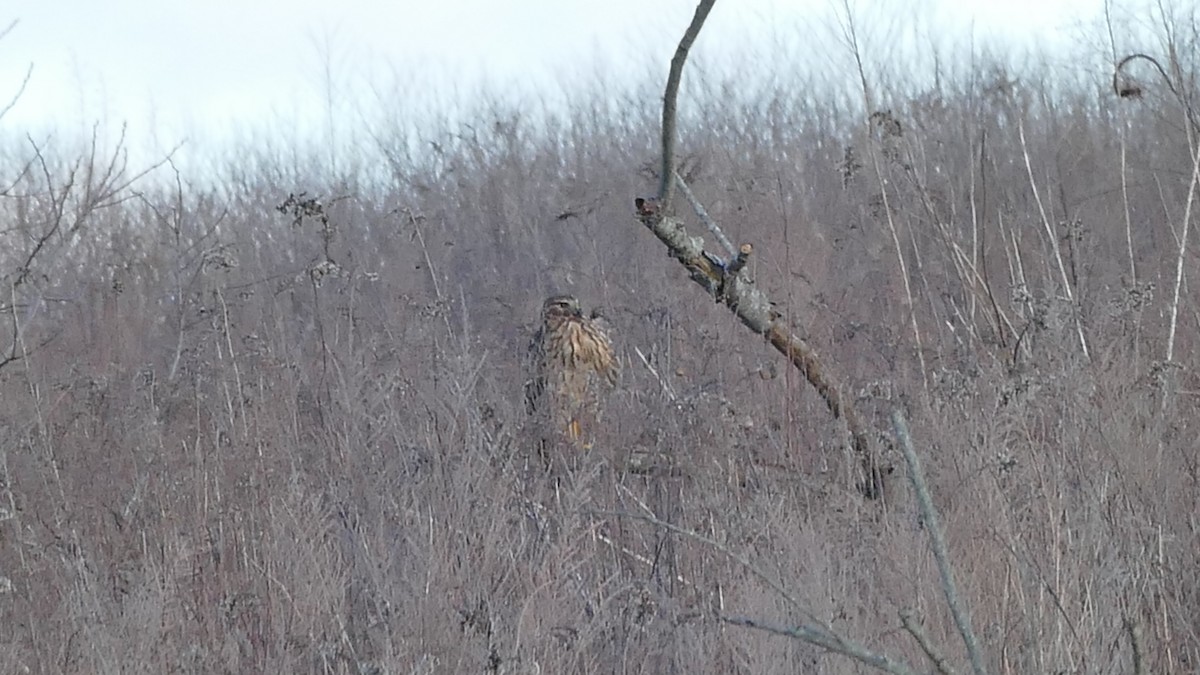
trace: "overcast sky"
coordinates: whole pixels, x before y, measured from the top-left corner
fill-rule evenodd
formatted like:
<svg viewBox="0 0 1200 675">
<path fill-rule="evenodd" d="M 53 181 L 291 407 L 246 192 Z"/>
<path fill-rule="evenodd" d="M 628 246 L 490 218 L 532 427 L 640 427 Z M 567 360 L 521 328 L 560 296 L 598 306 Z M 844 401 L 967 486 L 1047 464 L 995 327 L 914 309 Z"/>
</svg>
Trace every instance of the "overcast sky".
<svg viewBox="0 0 1200 675">
<path fill-rule="evenodd" d="M 32 77 L 22 98 L 0 123 L 0 132 L 78 131 L 97 121 L 111 128 L 128 122 L 130 136 L 168 147 L 187 137 L 219 135 L 225 129 L 266 128 L 323 119 L 328 80 L 340 101 L 363 94 L 362 83 L 411 79 L 415 83 L 438 81 L 450 89 L 485 79 L 506 86 L 552 77 L 560 81 L 587 77 L 601 62 L 610 74 L 627 69 L 637 78 L 650 63 L 661 63 L 664 74 L 673 47 L 695 8 L 692 0 L 97 0 L 6 0 L 0 4 L 0 27 L 15 19 L 19 23 L 0 44 L 0 101 L 7 102 L 32 63 Z M 884 15 L 914 16 L 965 43 L 999 39 L 1018 48 L 1055 43 L 1081 22 L 1095 20 L 1103 10 L 1102 0 L 851 0 L 856 12 L 868 19 Z M 830 0 L 719 0 L 703 32 L 697 52 L 736 48 L 767 34 L 803 42 L 809 29 L 829 32 Z M 412 96 L 425 95 L 416 85 Z"/>
</svg>

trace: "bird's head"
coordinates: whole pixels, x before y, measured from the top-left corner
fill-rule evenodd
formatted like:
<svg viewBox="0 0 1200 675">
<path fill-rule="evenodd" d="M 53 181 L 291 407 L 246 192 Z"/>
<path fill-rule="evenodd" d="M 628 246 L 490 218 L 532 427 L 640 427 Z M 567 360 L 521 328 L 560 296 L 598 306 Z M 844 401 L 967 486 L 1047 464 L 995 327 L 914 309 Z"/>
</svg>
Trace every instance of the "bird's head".
<svg viewBox="0 0 1200 675">
<path fill-rule="evenodd" d="M 543 318 L 548 321 L 552 319 L 563 319 L 573 317 L 581 317 L 582 313 L 579 305 L 579 301 L 574 297 L 569 295 L 555 295 L 546 299 L 543 304 Z"/>
</svg>

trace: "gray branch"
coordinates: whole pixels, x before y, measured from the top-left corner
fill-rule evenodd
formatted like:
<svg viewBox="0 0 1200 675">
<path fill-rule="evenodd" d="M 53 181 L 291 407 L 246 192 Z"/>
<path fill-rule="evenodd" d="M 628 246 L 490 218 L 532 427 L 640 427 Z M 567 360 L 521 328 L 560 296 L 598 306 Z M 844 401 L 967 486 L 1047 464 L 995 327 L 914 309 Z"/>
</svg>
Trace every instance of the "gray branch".
<svg viewBox="0 0 1200 675">
<path fill-rule="evenodd" d="M 675 187 L 676 115 L 678 91 L 684 66 L 689 52 L 716 0 L 700 0 L 692 21 L 678 45 L 670 67 L 664 98 L 662 124 L 662 163 L 660 177 L 660 186 L 657 200 L 664 214 L 669 211 Z"/>
<path fill-rule="evenodd" d="M 931 545 L 939 573 L 944 594 L 957 628 L 965 643 L 974 673 L 978 675 L 986 675 L 983 659 L 970 619 L 968 610 L 962 601 L 955 582 L 946 542 L 939 515 L 933 504 L 918 457 L 915 452 L 905 418 L 901 411 L 895 410 L 892 415 L 894 430 L 908 467 L 910 480 L 914 488 L 926 528 L 930 535 Z"/>
<path fill-rule="evenodd" d="M 917 671 L 905 663 L 879 653 L 873 652 L 863 645 L 811 625 L 783 626 L 744 617 L 724 617 L 720 619 L 727 623 L 800 640 L 848 657 L 875 668 L 894 675 L 917 675 Z"/>
<path fill-rule="evenodd" d="M 676 174 L 676 185 L 697 216 L 729 256 L 737 256 L 738 250 L 725 235 L 719 226 L 709 215 L 701 202 L 696 197 L 682 177 Z"/>
</svg>

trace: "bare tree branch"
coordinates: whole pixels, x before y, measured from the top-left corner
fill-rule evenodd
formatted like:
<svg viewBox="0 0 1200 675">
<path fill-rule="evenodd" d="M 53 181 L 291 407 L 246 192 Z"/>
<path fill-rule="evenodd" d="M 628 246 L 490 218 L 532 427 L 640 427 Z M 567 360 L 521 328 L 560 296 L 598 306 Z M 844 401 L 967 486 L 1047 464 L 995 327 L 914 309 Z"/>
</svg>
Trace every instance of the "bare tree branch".
<svg viewBox="0 0 1200 675">
<path fill-rule="evenodd" d="M 915 491 L 926 529 L 929 533 L 934 556 L 941 580 L 942 589 L 958 630 L 964 640 L 975 675 L 984 675 L 986 671 L 979 645 L 972 627 L 968 610 L 962 601 L 955 582 L 946 542 L 939 515 L 933 504 L 919 459 L 915 452 L 905 417 L 901 411 L 897 410 L 891 415 L 896 436 L 908 467 L 909 477 Z"/>
<path fill-rule="evenodd" d="M 692 280 L 699 284 L 716 302 L 723 303 L 752 331 L 763 336 L 801 372 L 822 398 L 835 418 L 844 420 L 851 435 L 853 449 L 861 465 L 863 474 L 857 488 L 868 498 L 881 497 L 884 487 L 884 478 L 891 470 L 881 466 L 866 428 L 851 401 L 826 373 L 814 349 L 802 338 L 790 331 L 789 324 L 765 294 L 756 288 L 744 269 L 752 250 L 749 244 L 742 245 L 734 255 L 732 246 L 686 187 L 681 188 L 701 218 L 734 259 L 728 262 L 722 257 L 705 251 L 703 238 L 691 236 L 682 221 L 669 215 L 671 194 L 676 184 L 683 184 L 674 167 L 676 99 L 680 76 L 688 52 L 715 0 L 701 0 L 692 22 L 681 41 L 673 60 L 664 101 L 662 181 L 657 199 L 634 199 L 635 209 L 640 219 L 687 269 Z"/>
<path fill-rule="evenodd" d="M 882 466 L 875 455 L 867 428 L 850 400 L 827 374 L 815 350 L 802 338 L 791 332 L 786 319 L 764 293 L 756 287 L 743 268 L 752 249 L 744 244 L 737 260 L 741 264 L 727 265 L 718 257 L 705 251 L 703 238 L 690 236 L 679 219 L 661 217 L 660 211 L 639 198 L 635 203 L 643 222 L 688 270 L 691 277 L 717 302 L 723 303 L 751 330 L 767 338 L 768 342 L 800 370 L 822 398 L 835 418 L 844 419 L 851 434 L 853 448 L 862 465 L 865 477 L 858 487 L 865 496 L 872 498 L 881 497 L 885 477 L 890 471 Z"/>
<path fill-rule="evenodd" d="M 16 270 L 16 276 L 12 283 L 14 289 L 19 288 L 29 277 L 32 272 L 34 260 L 54 235 L 60 230 L 65 212 L 65 205 L 68 196 L 75 185 L 75 175 L 78 164 L 70 170 L 66 183 L 61 188 L 60 194 L 56 194 L 55 182 L 42 150 L 30 136 L 28 139 L 33 149 L 36 161 L 41 170 L 47 189 L 52 215 L 50 226 L 35 238 L 33 246 Z"/>
<path fill-rule="evenodd" d="M 34 66 L 31 62 L 27 67 L 25 74 L 17 90 L 4 107 L 0 109 L 0 120 L 2 120 L 6 115 L 17 103 L 25 91 L 31 79 Z M 0 38 L 2 38 L 3 34 L 0 34 Z"/>
<path fill-rule="evenodd" d="M 689 52 L 716 0 L 700 0 L 692 21 L 680 42 L 671 63 L 664 98 L 662 125 L 662 163 L 658 201 L 664 213 L 669 211 L 675 187 L 676 168 L 675 164 L 676 134 L 676 111 L 678 91 L 684 66 Z"/>
<path fill-rule="evenodd" d="M 0 315 L 7 315 L 10 342 L 0 357 L 0 369 L 22 359 L 30 351 L 25 343 L 24 328 L 17 314 L 22 306 L 18 293 L 24 293 L 47 277 L 39 268 L 66 241 L 86 227 L 97 211 L 117 205 L 139 195 L 129 188 L 137 181 L 170 161 L 178 146 L 165 157 L 146 168 L 131 175 L 128 169 L 124 127 L 110 156 L 101 149 L 100 130 L 95 126 L 87 150 L 61 166 L 49 160 L 42 144 L 27 134 L 32 156 L 12 184 L 0 191 L 0 196 L 34 200 L 42 211 L 34 224 L 21 220 L 12 230 L 21 241 L 27 243 L 8 252 L 4 265 L 12 264 L 14 268 L 0 270 L 0 275 L 12 299 L 10 303 L 0 301 Z M 24 181 L 31 186 L 28 195 L 10 195 Z M 33 348 L 40 348 L 49 342 L 43 342 Z"/>
<path fill-rule="evenodd" d="M 25 91 L 31 78 L 34 65 L 30 63 L 15 94 L 11 98 L 7 104 L 0 108 L 0 121 L 15 106 Z M 19 20 L 14 19 L 7 26 L 0 30 L 0 40 L 3 40 L 18 24 Z"/>
<path fill-rule="evenodd" d="M 728 623 L 787 637 L 794 638 L 851 658 L 882 671 L 896 675 L 917 675 L 917 671 L 905 663 L 895 660 L 888 656 L 871 651 L 863 645 L 830 633 L 826 633 L 809 625 L 783 626 L 744 617 L 721 616 L 721 620 Z"/>
</svg>

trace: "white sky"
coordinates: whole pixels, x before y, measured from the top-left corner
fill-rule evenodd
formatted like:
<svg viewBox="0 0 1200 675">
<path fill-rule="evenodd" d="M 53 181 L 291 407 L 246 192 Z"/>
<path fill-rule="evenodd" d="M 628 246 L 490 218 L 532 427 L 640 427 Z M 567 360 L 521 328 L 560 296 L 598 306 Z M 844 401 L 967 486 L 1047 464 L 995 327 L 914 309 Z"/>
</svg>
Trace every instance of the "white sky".
<svg viewBox="0 0 1200 675">
<path fill-rule="evenodd" d="M 325 120 L 325 71 L 328 64 L 341 110 L 350 110 L 367 82 L 386 87 L 391 81 L 438 82 L 444 90 L 468 89 L 479 79 L 528 88 L 547 78 L 561 82 L 587 78 L 601 62 L 606 72 L 643 77 L 649 64 L 661 64 L 662 73 L 694 9 L 694 0 L 38 0 L 5 0 L 0 6 L 0 28 L 15 19 L 20 22 L 0 44 L 0 106 L 7 102 L 32 62 L 34 70 L 26 92 L 0 124 L 0 135 L 81 132 L 97 122 L 110 130 L 128 122 L 130 137 L 167 148 L 188 137 L 218 138 L 231 130 L 295 128 Z M 899 14 L 899 25 L 918 13 L 945 34 L 965 43 L 997 38 L 1019 46 L 1055 44 L 1074 26 L 1100 16 L 1104 0 L 851 0 L 856 12 L 866 19 Z M 809 28 L 829 34 L 830 0 L 718 0 L 694 53 L 734 50 L 767 34 L 803 43 Z M 429 90 L 414 86 L 411 97 L 424 96 Z"/>
</svg>

